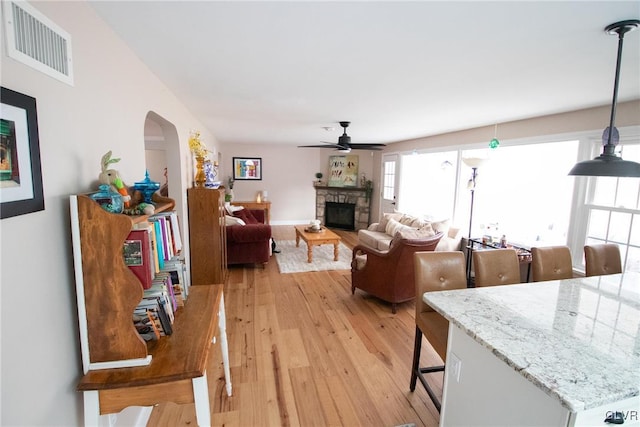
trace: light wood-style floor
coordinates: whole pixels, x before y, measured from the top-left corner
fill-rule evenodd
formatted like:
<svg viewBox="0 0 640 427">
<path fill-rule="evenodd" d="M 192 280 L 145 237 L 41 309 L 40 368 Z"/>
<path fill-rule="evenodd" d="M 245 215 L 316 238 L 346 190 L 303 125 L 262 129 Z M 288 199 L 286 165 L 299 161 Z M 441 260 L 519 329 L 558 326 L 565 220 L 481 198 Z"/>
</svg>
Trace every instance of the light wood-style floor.
<svg viewBox="0 0 640 427">
<path fill-rule="evenodd" d="M 280 274 L 274 256 L 266 266 L 231 267 L 228 283 L 224 286 L 233 396 L 226 396 L 219 346 L 212 347 L 208 375 L 213 426 L 394 426 L 410 423 L 420 426 L 437 426 L 439 418 L 438 413 L 419 382 L 414 393 L 409 392 L 409 385 L 415 328 L 413 302 L 399 305 L 397 314 L 393 316 L 389 305 L 358 290 L 351 295 L 350 271 L 339 271 Z M 194 404 L 180 405 L 169 403 L 154 407 L 148 426 L 196 426 Z M 423 339 L 422 366 L 442 363 L 427 341 Z M 293 226 L 273 226 L 273 234 L 276 241 L 295 239 Z M 352 247 L 357 241 L 356 233 L 337 230 L 346 246 Z M 439 389 L 442 384 L 442 375 L 432 378 Z"/>
</svg>

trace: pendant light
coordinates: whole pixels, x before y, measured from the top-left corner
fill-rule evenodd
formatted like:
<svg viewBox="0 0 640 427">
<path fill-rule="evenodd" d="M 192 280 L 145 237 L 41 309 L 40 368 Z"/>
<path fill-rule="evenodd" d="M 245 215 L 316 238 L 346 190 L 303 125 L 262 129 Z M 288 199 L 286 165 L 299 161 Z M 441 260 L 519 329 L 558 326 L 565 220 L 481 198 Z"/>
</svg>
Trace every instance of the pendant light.
<svg viewBox="0 0 640 427">
<path fill-rule="evenodd" d="M 618 34 L 618 49 L 612 106 L 609 126 L 603 131 L 603 151 L 601 155 L 592 160 L 583 161 L 576 164 L 569 173 L 569 175 L 582 176 L 602 176 L 625 177 L 640 177 L 640 164 L 632 161 L 625 161 L 619 156 L 615 154 L 615 148 L 619 141 L 619 135 L 618 131 L 615 127 L 615 119 L 623 42 L 624 34 L 637 29 L 640 25 L 640 20 L 636 19 L 631 19 L 614 23 L 606 27 L 605 31 L 610 34 Z"/>
</svg>

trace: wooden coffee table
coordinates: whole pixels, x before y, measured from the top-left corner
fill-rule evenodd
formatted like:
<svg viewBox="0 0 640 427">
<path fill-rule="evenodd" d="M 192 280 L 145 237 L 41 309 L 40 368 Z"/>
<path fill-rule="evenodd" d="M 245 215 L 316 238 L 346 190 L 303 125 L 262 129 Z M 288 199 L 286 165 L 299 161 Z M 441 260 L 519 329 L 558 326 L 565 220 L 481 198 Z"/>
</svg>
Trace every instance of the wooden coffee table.
<svg viewBox="0 0 640 427">
<path fill-rule="evenodd" d="M 339 251 L 340 236 L 339 236 L 328 229 L 324 228 L 319 232 L 308 232 L 304 230 L 309 227 L 306 225 L 295 225 L 296 235 L 296 247 L 299 247 L 300 238 L 301 239 L 306 242 L 307 246 L 308 259 L 308 263 L 311 263 L 313 258 L 312 247 L 327 244 L 334 244 L 334 261 L 338 261 Z"/>
</svg>

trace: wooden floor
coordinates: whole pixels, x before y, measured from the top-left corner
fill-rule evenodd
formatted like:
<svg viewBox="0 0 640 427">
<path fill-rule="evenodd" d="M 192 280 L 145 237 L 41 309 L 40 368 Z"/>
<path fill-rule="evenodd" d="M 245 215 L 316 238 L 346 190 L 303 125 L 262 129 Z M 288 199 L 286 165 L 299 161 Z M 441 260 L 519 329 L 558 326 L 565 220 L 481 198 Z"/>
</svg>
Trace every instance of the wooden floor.
<svg viewBox="0 0 640 427">
<path fill-rule="evenodd" d="M 233 396 L 226 396 L 219 346 L 213 346 L 208 373 L 213 426 L 394 426 L 410 423 L 420 426 L 437 426 L 440 416 L 419 382 L 414 393 L 408 391 L 415 329 L 413 302 L 400 304 L 396 315 L 391 314 L 390 305 L 371 297 L 358 290 L 351 295 L 350 271 L 331 271 L 289 274 L 280 274 L 274 256 L 265 267 L 259 266 L 232 267 L 225 289 L 225 298 Z M 194 404 L 179 405 L 167 403 L 154 407 L 148 426 L 196 426 Z M 273 235 L 276 241 L 295 239 L 293 226 L 273 226 Z M 424 338 L 421 364 L 426 365 L 442 363 Z M 347 246 L 353 247 L 357 240 L 355 233 L 335 230 Z M 437 392 L 441 394 L 442 374 L 433 377 Z"/>
</svg>

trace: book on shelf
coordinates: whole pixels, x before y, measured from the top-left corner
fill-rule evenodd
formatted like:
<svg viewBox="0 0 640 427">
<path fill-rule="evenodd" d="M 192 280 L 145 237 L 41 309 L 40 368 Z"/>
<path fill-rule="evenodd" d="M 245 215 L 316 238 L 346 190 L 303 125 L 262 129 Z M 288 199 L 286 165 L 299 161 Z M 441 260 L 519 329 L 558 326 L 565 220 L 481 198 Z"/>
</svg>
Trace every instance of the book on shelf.
<svg viewBox="0 0 640 427">
<path fill-rule="evenodd" d="M 165 269 L 163 270 L 170 274 L 175 297 L 178 306 L 183 306 L 187 296 L 188 287 L 186 285 L 186 266 L 183 260 L 178 258 L 175 258 L 165 263 Z"/>
<path fill-rule="evenodd" d="M 168 219 L 167 223 L 169 227 L 170 233 L 169 235 L 171 239 L 173 254 L 176 255 L 180 253 L 182 249 L 182 241 L 180 231 L 178 215 L 175 211 L 171 211 L 167 212 L 162 212 L 155 215 L 159 217 L 164 217 Z"/>
<path fill-rule="evenodd" d="M 160 267 L 157 249 L 157 244 L 155 231 L 153 225 L 149 222 L 148 227 L 151 244 L 151 253 L 154 269 L 154 273 L 160 272 Z"/>
<path fill-rule="evenodd" d="M 168 232 L 166 228 L 166 218 L 162 216 L 157 216 L 150 219 L 160 229 L 159 237 L 160 237 L 159 241 L 161 244 L 161 252 L 163 255 L 163 260 L 166 261 L 172 258 L 171 247 L 169 243 L 169 236 Z"/>
<path fill-rule="evenodd" d="M 158 316 L 160 320 L 161 325 L 165 335 L 171 335 L 173 331 L 172 330 L 172 320 L 168 312 L 172 309 L 168 307 L 167 301 L 161 298 L 158 298 L 159 307 L 158 310 Z"/>
<path fill-rule="evenodd" d="M 158 262 L 158 269 L 161 270 L 164 268 L 164 253 L 162 239 L 162 232 L 158 221 L 150 221 L 154 231 L 155 237 L 155 245 Z"/>
<path fill-rule="evenodd" d="M 154 297 L 152 298 L 144 298 L 134 311 L 134 316 L 140 316 L 146 312 L 151 318 L 155 324 L 161 336 L 167 335 L 171 335 L 172 331 L 172 322 L 167 310 L 171 310 L 165 299 L 161 297 Z"/>
<path fill-rule="evenodd" d="M 156 324 L 156 322 L 151 315 L 147 310 L 136 310 L 134 313 L 134 317 L 133 319 L 134 325 L 137 331 L 140 335 L 145 341 L 151 341 L 156 340 L 160 338 L 161 334 Z"/>
<path fill-rule="evenodd" d="M 141 229 L 132 230 L 123 244 L 123 255 L 125 263 L 140 281 L 143 288 L 148 289 L 151 285 L 154 272 L 154 268 L 151 264 L 151 242 L 148 230 Z"/>
</svg>

